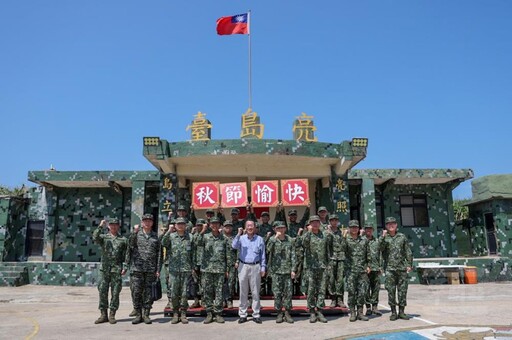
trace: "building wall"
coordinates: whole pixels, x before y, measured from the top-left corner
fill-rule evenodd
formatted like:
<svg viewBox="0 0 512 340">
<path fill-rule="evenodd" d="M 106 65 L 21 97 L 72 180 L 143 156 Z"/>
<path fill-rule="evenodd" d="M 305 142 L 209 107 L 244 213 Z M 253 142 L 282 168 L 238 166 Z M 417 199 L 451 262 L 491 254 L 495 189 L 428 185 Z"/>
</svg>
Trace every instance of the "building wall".
<svg viewBox="0 0 512 340">
<path fill-rule="evenodd" d="M 489 253 L 484 214 L 488 213 L 492 213 L 494 220 L 496 230 L 497 246 L 497 253 L 502 256 L 512 257 L 512 200 L 504 200 L 494 199 L 494 200 L 473 204 L 469 206 L 469 215 L 471 222 L 471 227 L 468 232 L 470 232 L 473 243 L 473 255 L 480 256 L 485 256 Z"/>
<path fill-rule="evenodd" d="M 131 189 L 124 189 L 119 193 L 110 188 L 56 188 L 55 192 L 57 199 L 57 203 L 55 215 L 55 239 L 53 255 L 53 261 L 66 261 L 89 262 L 99 261 L 101 256 L 98 246 L 92 243 L 92 232 L 99 224 L 102 219 L 117 218 L 124 222 L 121 228 L 121 233 L 126 234 L 130 227 L 125 223 L 130 219 L 130 214 L 126 214 L 129 210 L 131 193 Z"/>
<path fill-rule="evenodd" d="M 411 243 L 414 258 L 447 257 L 458 256 L 456 247 L 454 245 L 454 226 L 453 219 L 449 217 L 452 213 L 451 200 L 448 199 L 447 195 L 451 195 L 451 190 L 447 190 L 446 185 L 396 185 L 390 184 L 383 189 L 378 187 L 377 190 L 382 190 L 385 217 L 391 216 L 396 218 L 398 222 L 400 232 L 406 235 Z M 427 196 L 427 205 L 429 221 L 429 227 L 401 227 L 400 214 L 400 195 L 406 195 L 408 194 L 423 194 Z"/>
<path fill-rule="evenodd" d="M 27 217 L 27 203 L 25 199 L 14 197 L 8 197 L 0 199 L 0 249 L 4 249 L 1 254 L 3 261 L 23 261 L 25 258 L 25 246 Z"/>
</svg>

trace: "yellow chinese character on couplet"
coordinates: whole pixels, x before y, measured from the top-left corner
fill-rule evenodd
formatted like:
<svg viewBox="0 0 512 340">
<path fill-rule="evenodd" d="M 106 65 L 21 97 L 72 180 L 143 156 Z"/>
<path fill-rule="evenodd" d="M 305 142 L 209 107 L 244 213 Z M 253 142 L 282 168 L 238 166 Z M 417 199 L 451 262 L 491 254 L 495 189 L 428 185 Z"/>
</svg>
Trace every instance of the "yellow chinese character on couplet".
<svg viewBox="0 0 512 340">
<path fill-rule="evenodd" d="M 295 117 L 297 118 L 296 123 L 293 127 L 294 139 L 297 140 L 301 140 L 309 142 L 316 142 L 317 138 L 313 135 L 317 128 L 315 127 L 312 119 L 315 117 L 309 116 L 303 112 L 301 116 Z"/>
<path fill-rule="evenodd" d="M 347 202 L 345 201 L 338 201 L 336 205 L 336 210 L 337 212 L 341 212 L 346 213 L 348 211 L 347 208 Z"/>
<path fill-rule="evenodd" d="M 164 212 L 168 212 L 172 211 L 172 204 L 169 200 L 165 200 L 163 204 L 163 207 L 161 211 Z"/>
<path fill-rule="evenodd" d="M 210 130 L 212 126 L 209 120 L 205 119 L 206 114 L 199 112 L 194 117 L 192 124 L 187 126 L 186 131 L 191 130 L 191 140 L 196 141 L 203 141 L 210 140 Z"/>
<path fill-rule="evenodd" d="M 167 176 L 166 178 L 165 176 L 163 184 L 163 189 L 171 190 L 173 186 L 171 179 L 170 180 Z"/>
<path fill-rule="evenodd" d="M 342 179 L 338 179 L 336 184 L 336 188 L 340 191 L 344 191 L 346 189 L 346 185 L 344 181 Z"/>
<path fill-rule="evenodd" d="M 240 136 L 241 138 L 246 137 L 254 137 L 259 139 L 263 139 L 264 125 L 260 124 L 260 120 L 256 112 L 254 112 L 249 108 L 242 116 L 242 128 Z"/>
</svg>

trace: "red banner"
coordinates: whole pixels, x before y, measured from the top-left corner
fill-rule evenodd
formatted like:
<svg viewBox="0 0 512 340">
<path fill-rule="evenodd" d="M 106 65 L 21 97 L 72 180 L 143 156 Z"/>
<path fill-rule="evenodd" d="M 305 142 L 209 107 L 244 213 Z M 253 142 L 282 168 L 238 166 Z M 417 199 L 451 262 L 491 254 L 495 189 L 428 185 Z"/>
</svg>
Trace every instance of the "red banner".
<svg viewBox="0 0 512 340">
<path fill-rule="evenodd" d="M 282 200 L 283 206 L 307 206 L 309 203 L 309 196 L 308 179 L 293 179 L 291 180 L 281 180 L 281 190 Z"/>
<path fill-rule="evenodd" d="M 216 209 L 219 205 L 219 182 L 200 182 L 196 183 L 193 183 L 192 198 L 192 204 L 194 209 Z"/>
<path fill-rule="evenodd" d="M 247 186 L 245 182 L 241 182 L 239 183 L 228 183 L 220 185 L 222 197 L 222 201 L 221 206 L 224 208 L 230 208 L 243 206 L 247 206 L 248 204 Z"/>
<path fill-rule="evenodd" d="M 251 182 L 251 198 L 253 207 L 275 207 L 279 204 L 278 188 L 279 188 L 277 179 L 272 181 L 255 181 Z"/>
</svg>

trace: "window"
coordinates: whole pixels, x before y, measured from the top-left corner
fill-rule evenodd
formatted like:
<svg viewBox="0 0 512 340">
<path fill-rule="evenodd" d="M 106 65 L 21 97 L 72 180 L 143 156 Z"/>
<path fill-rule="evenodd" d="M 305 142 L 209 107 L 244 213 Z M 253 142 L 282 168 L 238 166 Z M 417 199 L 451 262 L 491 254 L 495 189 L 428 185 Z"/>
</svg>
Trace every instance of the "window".
<svg viewBox="0 0 512 340">
<path fill-rule="evenodd" d="M 427 202 L 426 195 L 401 195 L 400 198 L 400 206 L 401 218 L 402 226 L 407 227 L 428 227 L 429 225 Z"/>
<path fill-rule="evenodd" d="M 377 229 L 381 231 L 384 227 L 384 209 L 382 193 L 377 191 L 375 193 L 375 205 L 376 209 L 377 225 Z"/>
</svg>

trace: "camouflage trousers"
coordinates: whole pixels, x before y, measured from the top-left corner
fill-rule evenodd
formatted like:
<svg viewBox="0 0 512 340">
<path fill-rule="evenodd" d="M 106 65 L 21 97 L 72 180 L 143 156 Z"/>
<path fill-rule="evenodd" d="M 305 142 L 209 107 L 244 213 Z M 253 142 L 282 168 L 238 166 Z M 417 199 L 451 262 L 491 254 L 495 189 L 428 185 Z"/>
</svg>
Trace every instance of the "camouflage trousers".
<svg viewBox="0 0 512 340">
<path fill-rule="evenodd" d="M 366 303 L 369 304 L 374 305 L 378 304 L 379 300 L 380 282 L 380 271 L 371 271 L 368 275 L 369 280 L 369 284 L 367 293 L 366 298 Z"/>
<path fill-rule="evenodd" d="M 205 306 L 207 312 L 213 312 L 217 314 L 221 313 L 223 310 L 223 285 L 225 277 L 225 273 L 208 273 L 202 272 L 204 285 L 203 290 L 203 302 Z"/>
<path fill-rule="evenodd" d="M 170 274 L 168 269 L 168 265 L 164 265 L 165 281 L 167 289 L 167 296 L 170 302 L 171 298 L 172 300 L 171 287 L 171 283 L 169 279 L 170 278 Z"/>
<path fill-rule="evenodd" d="M 170 283 L 170 287 L 168 290 L 168 296 L 170 291 L 173 311 L 183 310 L 187 310 L 189 306 L 187 296 L 187 286 L 188 280 L 191 274 L 190 272 L 170 272 L 169 275 Z"/>
<path fill-rule="evenodd" d="M 109 307 L 108 302 L 108 297 L 109 287 L 111 290 L 111 294 L 110 309 L 116 311 L 119 307 L 119 296 L 122 289 L 122 280 L 121 273 L 100 271 L 100 281 L 98 286 L 99 296 L 99 309 L 104 310 Z"/>
<path fill-rule="evenodd" d="M 224 285 L 224 295 L 223 299 L 226 300 L 232 300 L 234 295 L 237 279 L 237 269 L 233 266 L 228 267 L 228 276 L 225 280 Z"/>
<path fill-rule="evenodd" d="M 350 272 L 350 270 L 347 274 L 347 280 L 348 302 L 348 306 L 352 309 L 357 306 L 364 306 L 368 289 L 368 276 L 366 272 Z"/>
<path fill-rule="evenodd" d="M 319 308 L 323 308 L 325 305 L 326 279 L 325 269 L 309 269 L 305 271 L 304 281 L 305 279 L 307 283 L 307 305 L 309 309 Z"/>
<path fill-rule="evenodd" d="M 290 274 L 272 274 L 272 290 L 274 294 L 274 306 L 277 311 L 281 311 L 283 307 L 287 310 L 291 310 L 292 306 L 292 280 Z"/>
<path fill-rule="evenodd" d="M 329 293 L 332 296 L 339 296 L 343 297 L 344 293 L 344 262 L 336 260 L 331 260 L 330 267 L 328 271 Z"/>
<path fill-rule="evenodd" d="M 398 293 L 398 305 L 405 307 L 407 304 L 406 295 L 407 297 L 408 283 L 409 280 L 407 271 L 391 271 L 386 271 L 385 283 L 385 287 L 388 293 L 388 303 L 390 307 L 397 306 L 397 291 Z"/>
<path fill-rule="evenodd" d="M 151 309 L 153 302 L 151 295 L 151 285 L 156 279 L 155 273 L 151 272 L 133 272 L 131 277 L 132 281 L 132 297 L 134 309 Z"/>
</svg>

